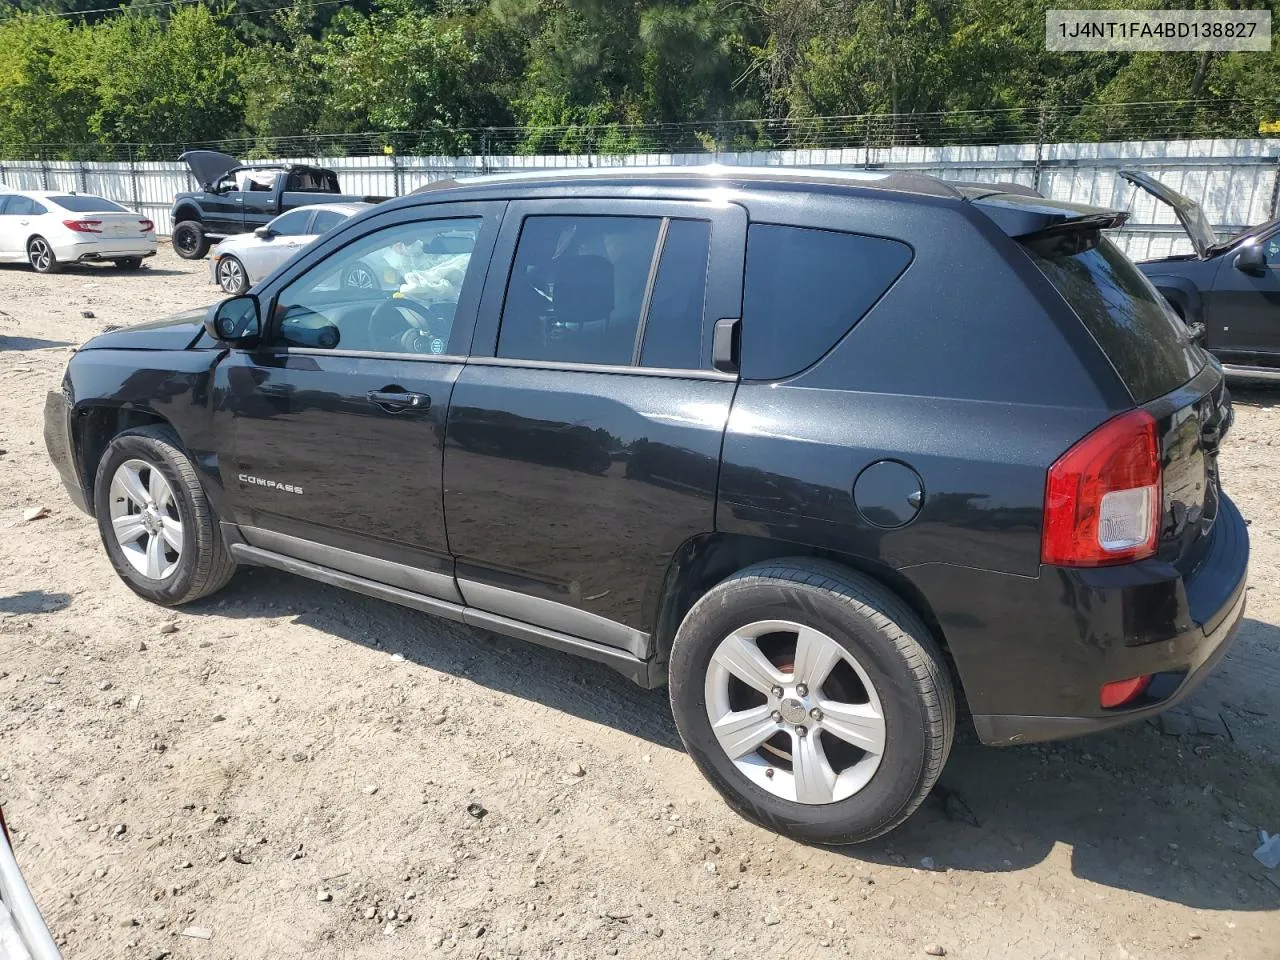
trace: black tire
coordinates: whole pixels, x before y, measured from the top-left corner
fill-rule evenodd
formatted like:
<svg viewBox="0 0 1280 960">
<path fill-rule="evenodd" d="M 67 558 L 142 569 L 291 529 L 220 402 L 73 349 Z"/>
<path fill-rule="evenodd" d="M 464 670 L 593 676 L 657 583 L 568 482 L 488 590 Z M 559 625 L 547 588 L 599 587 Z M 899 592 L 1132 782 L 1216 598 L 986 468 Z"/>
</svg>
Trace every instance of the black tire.
<svg viewBox="0 0 1280 960">
<path fill-rule="evenodd" d="M 194 221 L 184 221 L 175 225 L 171 237 L 172 247 L 181 258 L 191 260 L 203 259 L 207 254 L 211 246 L 211 242 L 207 237 L 201 223 Z"/>
<path fill-rule="evenodd" d="M 217 267 L 217 277 L 220 288 L 225 292 L 231 295 L 240 295 L 247 291 L 250 285 L 243 263 L 233 256 L 225 255 L 219 259 Z"/>
<path fill-rule="evenodd" d="M 904 602 L 871 578 L 834 563 L 797 558 L 765 562 L 746 568 L 710 590 L 690 610 L 676 634 L 669 666 L 669 696 L 681 738 L 698 768 L 736 811 L 765 827 L 804 842 L 843 844 L 867 841 L 891 831 L 909 817 L 923 801 L 941 774 L 952 744 L 955 726 L 955 697 L 947 665 L 927 627 Z M 787 620 L 820 630 L 850 652 L 866 671 L 879 694 L 886 727 L 885 749 L 879 766 L 865 787 L 844 800 L 823 804 L 804 804 L 778 797 L 748 779 L 729 758 L 712 732 L 705 692 L 707 671 L 717 646 L 734 631 L 759 620 Z"/>
<path fill-rule="evenodd" d="M 140 269 L 143 264 L 143 258 L 139 257 L 129 257 L 118 259 L 113 261 L 115 267 L 120 270 L 125 271 L 134 271 Z"/>
<path fill-rule="evenodd" d="M 188 603 L 216 592 L 230 580 L 237 567 L 223 540 L 217 518 L 201 486 L 194 466 L 170 428 L 158 425 L 128 430 L 116 436 L 107 447 L 97 469 L 94 494 L 95 512 L 102 540 L 116 572 L 135 593 L 155 603 L 172 606 Z M 130 459 L 142 460 L 162 474 L 172 491 L 184 534 L 183 548 L 173 572 L 163 579 L 152 579 L 139 572 L 128 560 L 113 531 L 111 517 L 111 483 L 118 467 Z"/>
<path fill-rule="evenodd" d="M 61 266 L 51 246 L 46 239 L 41 236 L 37 235 L 30 238 L 27 245 L 28 262 L 34 271 L 41 274 L 53 274 L 60 271 Z"/>
<path fill-rule="evenodd" d="M 367 289 L 375 291 L 382 291 L 382 285 L 375 270 L 371 267 L 364 263 L 358 262 L 345 271 L 341 280 L 341 288 L 346 289 Z"/>
</svg>

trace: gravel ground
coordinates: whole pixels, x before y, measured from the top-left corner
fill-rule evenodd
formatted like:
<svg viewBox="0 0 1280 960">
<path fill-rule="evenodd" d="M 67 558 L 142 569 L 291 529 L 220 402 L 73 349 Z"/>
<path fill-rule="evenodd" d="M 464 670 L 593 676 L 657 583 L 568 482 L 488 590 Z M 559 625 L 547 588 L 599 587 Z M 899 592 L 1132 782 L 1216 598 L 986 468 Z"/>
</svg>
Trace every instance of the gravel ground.
<svg viewBox="0 0 1280 960">
<path fill-rule="evenodd" d="M 643 692 L 599 666 L 271 571 L 244 570 L 222 594 L 174 613 L 142 602 L 113 576 L 92 521 L 71 507 L 43 450 L 43 395 L 57 384 L 71 346 L 110 324 L 129 324 L 216 299 L 205 270 L 164 252 L 136 275 L 89 267 L 49 278 L 0 267 L 0 791 L 19 860 L 68 958 L 710 957 L 909 959 L 938 944 L 956 958 L 1276 958 L 1280 934 L 1280 878 L 1251 859 L 1259 828 L 1280 832 L 1280 484 L 1280 392 L 1237 390 L 1237 424 L 1221 455 L 1226 485 L 1251 523 L 1254 554 L 1247 620 L 1233 653 L 1166 732 L 1148 724 L 1055 746 L 991 750 L 962 733 L 938 790 L 902 831 L 870 845 L 836 851 L 797 845 L 741 821 L 725 808 L 682 752 L 661 691 Z M 24 513 L 43 506 L 50 515 L 26 522 Z"/>
</svg>

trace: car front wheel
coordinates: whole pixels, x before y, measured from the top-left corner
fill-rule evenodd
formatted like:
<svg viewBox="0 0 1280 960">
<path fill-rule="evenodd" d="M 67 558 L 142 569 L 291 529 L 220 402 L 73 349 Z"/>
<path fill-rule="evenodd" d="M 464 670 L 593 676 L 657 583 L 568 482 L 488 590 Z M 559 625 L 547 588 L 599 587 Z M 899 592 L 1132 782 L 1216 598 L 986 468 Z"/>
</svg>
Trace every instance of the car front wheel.
<svg viewBox="0 0 1280 960">
<path fill-rule="evenodd" d="M 94 494 L 95 512 L 101 536 L 113 566 L 128 586 L 144 598 L 163 605 L 178 605 L 204 597 L 223 587 L 235 571 L 235 564 L 224 543 L 216 517 L 202 489 L 193 464 L 169 428 L 156 425 L 129 430 L 113 438 L 97 469 Z"/>
<path fill-rule="evenodd" d="M 947 667 L 925 624 L 901 600 L 867 576 L 832 563 L 799 559 L 755 564 L 716 586 L 694 605 L 677 631 L 669 666 L 670 697 L 679 732 L 692 759 L 732 807 L 759 824 L 802 841 L 840 844 L 867 841 L 898 827 L 918 807 L 938 779 L 951 747 L 955 723 L 954 695 Z"/>
<path fill-rule="evenodd" d="M 224 292 L 233 295 L 243 294 L 250 286 L 244 266 L 236 257 L 228 255 L 222 257 L 218 262 L 216 273 L 219 285 Z"/>
</svg>

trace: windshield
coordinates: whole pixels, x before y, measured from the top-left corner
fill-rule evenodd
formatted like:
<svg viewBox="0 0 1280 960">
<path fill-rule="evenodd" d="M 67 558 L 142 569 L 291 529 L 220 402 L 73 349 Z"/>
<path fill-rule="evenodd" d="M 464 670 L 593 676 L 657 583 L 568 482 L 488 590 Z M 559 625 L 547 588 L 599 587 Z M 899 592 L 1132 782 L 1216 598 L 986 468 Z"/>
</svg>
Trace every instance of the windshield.
<svg viewBox="0 0 1280 960">
<path fill-rule="evenodd" d="M 1249 227 L 1235 234 L 1225 241 L 1216 245 L 1216 249 L 1227 249 L 1249 240 L 1263 235 L 1280 226 L 1280 217 L 1255 226 Z"/>
<path fill-rule="evenodd" d="M 48 197 L 51 202 L 68 211 L 78 213 L 107 212 L 128 212 L 125 208 L 113 202 L 101 197 L 89 195 L 63 195 Z"/>
<path fill-rule="evenodd" d="M 1113 244 L 1096 230 L 1070 231 L 1025 241 L 1024 245 L 1033 260 L 1091 332 L 1138 403 L 1144 403 L 1176 389 L 1197 373 L 1204 364 L 1204 353 L 1192 343 L 1186 327 L 1142 273 Z"/>
</svg>

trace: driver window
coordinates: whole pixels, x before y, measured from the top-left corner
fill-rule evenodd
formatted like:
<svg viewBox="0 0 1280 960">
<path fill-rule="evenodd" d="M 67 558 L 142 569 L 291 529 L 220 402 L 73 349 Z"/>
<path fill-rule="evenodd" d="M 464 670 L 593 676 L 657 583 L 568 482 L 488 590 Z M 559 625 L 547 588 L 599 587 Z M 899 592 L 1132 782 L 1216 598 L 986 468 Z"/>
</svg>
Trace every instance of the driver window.
<svg viewBox="0 0 1280 960">
<path fill-rule="evenodd" d="M 1274 268 L 1280 267 L 1280 235 L 1273 235 L 1264 242 L 1263 247 L 1263 252 L 1269 267 Z"/>
<path fill-rule="evenodd" d="M 439 355 L 449 353 L 454 318 L 482 221 L 478 218 L 461 218 L 397 224 L 377 231 L 330 254 L 282 290 L 274 311 L 277 342 L 289 346 L 365 351 Z"/>
</svg>

